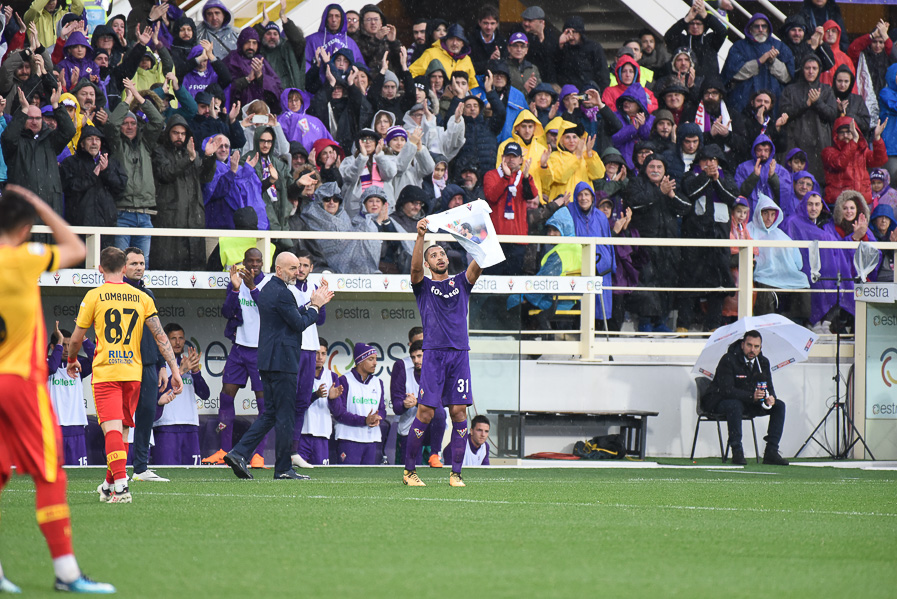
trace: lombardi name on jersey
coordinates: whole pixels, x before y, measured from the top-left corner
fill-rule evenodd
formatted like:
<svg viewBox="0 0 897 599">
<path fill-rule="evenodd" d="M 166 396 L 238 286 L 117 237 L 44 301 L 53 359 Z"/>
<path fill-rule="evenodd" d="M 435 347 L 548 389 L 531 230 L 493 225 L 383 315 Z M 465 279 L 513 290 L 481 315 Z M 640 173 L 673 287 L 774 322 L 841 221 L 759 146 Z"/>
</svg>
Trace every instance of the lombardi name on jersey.
<svg viewBox="0 0 897 599">
<path fill-rule="evenodd" d="M 446 298 L 450 298 L 454 296 L 459 295 L 461 289 L 456 288 L 447 294 L 443 293 L 441 290 L 436 287 L 430 287 L 431 292 L 435 295 L 441 297 Z"/>
<path fill-rule="evenodd" d="M 100 294 L 99 299 L 102 301 L 113 301 L 136 302 L 140 302 L 140 295 L 131 293 L 111 292 L 107 292 Z"/>
<path fill-rule="evenodd" d="M 379 405 L 379 398 L 370 398 L 358 397 L 352 396 L 352 403 L 357 404 L 365 405 L 366 404 L 375 405 Z"/>
</svg>

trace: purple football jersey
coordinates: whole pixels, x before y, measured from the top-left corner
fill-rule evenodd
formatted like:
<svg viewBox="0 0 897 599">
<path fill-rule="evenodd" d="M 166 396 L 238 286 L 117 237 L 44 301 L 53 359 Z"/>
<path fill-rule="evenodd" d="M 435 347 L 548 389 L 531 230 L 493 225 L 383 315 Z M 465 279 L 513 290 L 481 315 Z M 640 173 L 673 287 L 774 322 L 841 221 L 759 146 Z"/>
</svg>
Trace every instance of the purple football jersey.
<svg viewBox="0 0 897 599">
<path fill-rule="evenodd" d="M 468 330 L 467 318 L 470 295 L 473 286 L 468 282 L 465 271 L 442 281 L 435 281 L 425 276 L 420 283 L 412 286 L 416 298 L 424 332 L 423 350 L 432 349 L 469 351 Z"/>
</svg>

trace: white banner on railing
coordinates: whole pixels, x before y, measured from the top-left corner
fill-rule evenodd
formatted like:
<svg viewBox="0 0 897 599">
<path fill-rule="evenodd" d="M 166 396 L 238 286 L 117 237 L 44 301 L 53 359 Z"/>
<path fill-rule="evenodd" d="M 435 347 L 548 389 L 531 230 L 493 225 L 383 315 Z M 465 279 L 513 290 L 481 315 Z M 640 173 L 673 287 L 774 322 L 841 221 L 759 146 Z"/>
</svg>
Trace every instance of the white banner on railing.
<svg viewBox="0 0 897 599">
<path fill-rule="evenodd" d="M 505 294 L 524 293 L 573 294 L 592 294 L 601 292 L 601 277 L 579 276 L 549 277 L 523 276 L 491 276 L 485 275 L 480 277 L 472 292 L 477 293 Z M 324 276 L 334 292 L 386 292 L 411 293 L 410 275 L 344 275 L 315 273 L 309 276 L 311 282 L 318 283 Z M 152 271 L 147 271 L 144 277 L 145 284 L 152 289 L 187 289 L 224 290 L 230 281 L 229 274 L 222 272 Z M 74 287 L 93 288 L 103 284 L 103 278 L 99 271 L 91 269 L 66 269 L 58 271 L 42 273 L 39 284 L 43 287 Z"/>
</svg>

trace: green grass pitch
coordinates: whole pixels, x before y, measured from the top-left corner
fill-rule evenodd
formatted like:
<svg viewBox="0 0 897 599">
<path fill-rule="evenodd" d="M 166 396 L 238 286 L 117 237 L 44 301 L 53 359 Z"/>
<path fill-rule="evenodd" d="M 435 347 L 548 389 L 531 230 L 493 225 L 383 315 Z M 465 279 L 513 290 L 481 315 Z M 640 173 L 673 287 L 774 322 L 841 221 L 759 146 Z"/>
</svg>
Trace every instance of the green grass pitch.
<svg viewBox="0 0 897 599">
<path fill-rule="evenodd" d="M 333 597 L 390 598 L 469 597 L 473 598 L 524 597 L 851 597 L 897 597 L 897 472 L 805 467 L 759 467 L 752 464 L 743 470 L 711 471 L 700 469 L 471 469 L 464 474 L 468 487 L 458 490 L 447 485 L 448 470 L 421 469 L 427 488 L 403 487 L 400 468 L 316 468 L 308 482 L 270 480 L 270 471 L 256 471 L 256 481 L 238 481 L 227 468 L 158 469 L 171 483 L 132 483 L 134 504 L 101 505 L 95 491 L 101 475 L 98 469 L 68 470 L 76 554 L 86 574 L 113 583 L 124 597 Z M 0 559 L 7 575 L 31 597 L 51 596 L 52 570 L 45 544 L 35 523 L 33 485 L 28 478 L 15 477 L 0 498 Z"/>
</svg>

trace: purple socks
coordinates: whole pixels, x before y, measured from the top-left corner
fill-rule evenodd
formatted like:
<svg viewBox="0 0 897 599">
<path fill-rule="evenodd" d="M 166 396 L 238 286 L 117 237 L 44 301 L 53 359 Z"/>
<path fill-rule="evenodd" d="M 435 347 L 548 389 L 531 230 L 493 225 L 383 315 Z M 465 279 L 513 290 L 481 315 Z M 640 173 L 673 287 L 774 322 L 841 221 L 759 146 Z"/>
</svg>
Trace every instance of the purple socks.
<svg viewBox="0 0 897 599">
<path fill-rule="evenodd" d="M 233 429 L 235 417 L 234 397 L 221 392 L 219 398 L 220 403 L 219 408 L 219 432 L 220 448 L 226 452 L 230 452 L 233 448 Z M 220 427 L 224 424 L 224 428 Z"/>
<path fill-rule="evenodd" d="M 417 460 L 421 453 L 424 434 L 429 425 L 423 423 L 415 416 L 410 428 L 407 439 L 405 455 L 405 469 L 409 471 L 415 471 Z"/>
<path fill-rule="evenodd" d="M 450 446 L 451 446 L 452 466 L 452 471 L 456 473 L 460 473 L 462 468 L 468 436 L 468 424 L 466 418 L 464 421 L 452 423 L 452 432 Z"/>
</svg>

